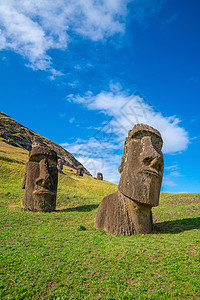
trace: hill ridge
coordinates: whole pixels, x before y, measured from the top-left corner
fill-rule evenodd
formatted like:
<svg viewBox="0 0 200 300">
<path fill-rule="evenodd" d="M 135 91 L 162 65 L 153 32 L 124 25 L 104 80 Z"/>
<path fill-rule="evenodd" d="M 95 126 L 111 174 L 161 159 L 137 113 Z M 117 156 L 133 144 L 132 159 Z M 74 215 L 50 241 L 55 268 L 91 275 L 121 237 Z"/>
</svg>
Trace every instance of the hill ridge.
<svg viewBox="0 0 200 300">
<path fill-rule="evenodd" d="M 33 141 L 36 140 L 39 144 L 50 147 L 52 149 L 57 152 L 58 157 L 62 159 L 65 165 L 75 169 L 80 165 L 82 165 L 71 153 L 58 144 L 36 133 L 30 129 L 23 125 L 4 113 L 0 111 L 0 136 L 4 142 L 13 146 L 21 148 L 30 151 Z M 84 174 L 91 175 L 87 169 L 83 165 L 84 169 Z"/>
</svg>

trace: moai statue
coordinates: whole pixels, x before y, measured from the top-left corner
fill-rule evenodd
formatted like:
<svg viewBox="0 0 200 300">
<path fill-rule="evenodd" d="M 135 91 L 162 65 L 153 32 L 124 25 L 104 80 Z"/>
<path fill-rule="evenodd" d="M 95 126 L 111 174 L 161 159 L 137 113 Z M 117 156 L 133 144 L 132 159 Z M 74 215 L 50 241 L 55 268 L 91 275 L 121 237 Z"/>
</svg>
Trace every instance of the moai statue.
<svg viewBox="0 0 200 300">
<path fill-rule="evenodd" d="M 22 187 L 25 191 L 23 201 L 23 206 L 29 210 L 34 211 L 40 211 L 49 212 L 55 210 L 56 206 L 57 185 L 58 181 L 57 158 L 57 153 L 49 148 L 41 146 L 35 146 L 29 153 L 29 160 L 26 166 L 26 170 Z"/>
<path fill-rule="evenodd" d="M 84 170 L 82 165 L 79 165 L 77 168 L 76 176 L 83 176 L 83 172 Z"/>
<path fill-rule="evenodd" d="M 62 174 L 63 174 L 63 170 L 62 172 L 63 168 L 63 164 L 64 164 L 62 159 L 58 159 L 58 163 L 57 168 L 58 166 L 58 172 Z"/>
<path fill-rule="evenodd" d="M 103 180 L 103 174 L 99 172 L 98 174 L 97 172 L 97 180 Z"/>
<path fill-rule="evenodd" d="M 156 129 L 144 124 L 137 124 L 128 132 L 128 136 L 125 141 L 124 151 L 119 169 L 121 176 L 117 192 L 108 196 L 104 197 L 98 209 L 95 224 L 95 228 L 104 230 L 110 234 L 130 235 L 139 233 L 146 234 L 151 233 L 153 229 L 153 222 L 151 208 L 159 205 L 159 198 L 164 166 L 163 156 L 161 150 L 163 142 L 160 134 Z"/>
</svg>

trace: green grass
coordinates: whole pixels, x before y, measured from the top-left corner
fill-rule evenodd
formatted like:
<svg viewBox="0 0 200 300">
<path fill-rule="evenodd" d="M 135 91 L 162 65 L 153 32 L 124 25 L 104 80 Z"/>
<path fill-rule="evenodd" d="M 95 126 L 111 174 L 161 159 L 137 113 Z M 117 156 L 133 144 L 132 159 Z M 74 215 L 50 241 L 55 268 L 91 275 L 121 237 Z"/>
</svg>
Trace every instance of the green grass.
<svg viewBox="0 0 200 300">
<path fill-rule="evenodd" d="M 21 205 L 24 191 L 21 187 L 28 154 L 25 150 L 12 147 L 1 142 L 0 147 L 0 209 L 1 231 L 1 247 L 0 252 L 1 268 L 0 299 L 131 299 L 198 299 L 200 291 L 199 270 L 199 226 L 200 222 L 199 213 L 200 194 L 161 194 L 160 206 L 153 209 L 154 223 L 154 234 L 146 235 L 124 236 L 111 236 L 100 230 L 95 230 L 94 221 L 99 203 L 104 196 L 116 191 L 117 185 L 104 181 L 98 181 L 88 176 L 76 177 L 74 170 L 64 167 L 64 174 L 59 176 L 57 204 L 57 210 L 51 213 L 29 212 L 23 209 Z"/>
</svg>

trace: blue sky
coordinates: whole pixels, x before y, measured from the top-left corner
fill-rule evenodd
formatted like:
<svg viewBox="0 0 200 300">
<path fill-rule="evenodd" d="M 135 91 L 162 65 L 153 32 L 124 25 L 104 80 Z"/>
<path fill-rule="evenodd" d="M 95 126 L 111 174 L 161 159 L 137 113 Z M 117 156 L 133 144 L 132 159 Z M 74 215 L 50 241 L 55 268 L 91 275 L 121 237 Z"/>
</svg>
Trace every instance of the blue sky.
<svg viewBox="0 0 200 300">
<path fill-rule="evenodd" d="M 75 1 L 59 0 L 54 1 L 22 0 L 0 0 L 0 62 L 1 110 L 32 130 L 62 145 L 89 169 L 92 174 L 102 171 L 106 180 L 118 183 L 119 177 L 117 169 L 120 164 L 124 140 L 129 130 L 137 123 L 146 123 L 158 129 L 163 135 L 165 167 L 162 192 L 200 192 L 200 162 L 198 158 L 200 146 L 200 106 L 199 102 L 200 94 L 200 2 L 196 0 L 131 0 L 79 0 Z"/>
</svg>

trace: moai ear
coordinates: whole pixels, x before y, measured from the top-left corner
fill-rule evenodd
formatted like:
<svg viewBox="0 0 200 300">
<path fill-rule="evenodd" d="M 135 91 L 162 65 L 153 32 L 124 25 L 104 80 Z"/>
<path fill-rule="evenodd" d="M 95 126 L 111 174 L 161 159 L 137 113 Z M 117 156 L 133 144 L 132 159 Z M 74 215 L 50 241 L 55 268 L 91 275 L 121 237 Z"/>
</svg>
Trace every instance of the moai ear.
<svg viewBox="0 0 200 300">
<path fill-rule="evenodd" d="M 119 173 L 121 174 L 123 171 L 123 170 L 125 163 L 127 152 L 127 146 L 129 139 L 129 137 L 126 137 L 124 145 L 124 149 L 121 162 L 120 166 L 118 168 Z"/>
<path fill-rule="evenodd" d="M 22 185 L 22 189 L 25 189 L 26 183 L 27 171 L 27 167 L 28 163 L 27 162 L 26 167 L 24 177 Z"/>
</svg>

